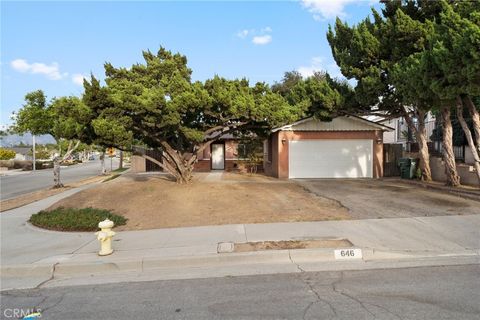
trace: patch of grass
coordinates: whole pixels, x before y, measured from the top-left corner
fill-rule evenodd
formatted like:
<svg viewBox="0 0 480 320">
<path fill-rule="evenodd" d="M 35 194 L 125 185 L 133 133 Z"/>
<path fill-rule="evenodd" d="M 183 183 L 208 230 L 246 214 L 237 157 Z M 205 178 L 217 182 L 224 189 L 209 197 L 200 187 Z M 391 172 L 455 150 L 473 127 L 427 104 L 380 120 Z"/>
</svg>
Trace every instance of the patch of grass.
<svg viewBox="0 0 480 320">
<path fill-rule="evenodd" d="M 112 172 L 119 173 L 123 172 L 129 169 L 129 168 L 124 167 L 122 168 L 118 168 L 112 171 Z"/>
<path fill-rule="evenodd" d="M 102 183 L 113 180 L 114 179 L 119 177 L 121 175 L 119 174 L 115 174 L 111 176 L 102 181 Z"/>
<path fill-rule="evenodd" d="M 80 209 L 74 208 L 67 208 L 61 207 L 50 211 L 41 211 L 31 216 L 29 222 L 38 227 L 51 230 L 64 231 L 94 231 L 98 230 L 98 223 L 108 218 L 110 220 L 114 222 L 115 226 L 125 225 L 127 220 L 127 219 L 122 216 L 114 214 L 107 210 L 91 208 L 84 208 Z"/>
</svg>

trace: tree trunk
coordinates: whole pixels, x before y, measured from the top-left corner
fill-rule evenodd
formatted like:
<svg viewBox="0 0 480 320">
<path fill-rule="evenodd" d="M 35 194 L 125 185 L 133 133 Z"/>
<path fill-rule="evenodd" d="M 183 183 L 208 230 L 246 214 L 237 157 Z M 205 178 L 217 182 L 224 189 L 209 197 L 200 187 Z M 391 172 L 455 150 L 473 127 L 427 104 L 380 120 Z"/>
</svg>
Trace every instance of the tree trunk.
<svg viewBox="0 0 480 320">
<path fill-rule="evenodd" d="M 453 145 L 452 141 L 453 137 L 453 131 L 450 116 L 450 106 L 444 106 L 441 111 L 441 115 L 443 124 L 443 137 L 442 142 L 444 162 L 445 162 L 445 172 L 447 179 L 446 185 L 451 186 L 460 186 L 460 179 L 457 172 L 456 167 L 455 158 L 453 150 Z"/>
<path fill-rule="evenodd" d="M 119 169 L 122 169 L 123 167 L 123 152 L 124 151 L 120 150 L 119 166 Z"/>
<path fill-rule="evenodd" d="M 471 116 L 473 124 L 473 126 L 475 134 L 475 138 L 477 149 L 477 153 L 480 153 L 480 116 L 478 111 L 475 105 L 472 100 L 469 96 L 464 97 L 464 101 Z"/>
<path fill-rule="evenodd" d="M 156 159 L 145 154 L 140 155 L 145 159 L 146 159 L 156 164 L 169 173 L 173 176 L 176 182 L 180 184 L 188 183 L 192 180 L 193 165 L 189 168 L 186 166 L 179 170 L 176 165 L 171 164 L 172 160 L 165 156 L 162 157 L 163 162 Z M 189 164 L 186 161 L 185 164 Z"/>
<path fill-rule="evenodd" d="M 74 146 L 72 139 L 69 143 L 67 150 L 65 154 L 62 159 L 62 161 L 64 161 L 68 159 L 71 155 L 79 146 L 80 145 L 80 141 L 78 140 Z M 73 148 L 72 146 L 73 144 Z"/>
<path fill-rule="evenodd" d="M 424 181 L 432 181 L 431 172 L 428 146 L 426 133 L 425 122 L 425 112 L 419 110 L 417 111 L 419 124 L 418 129 L 415 125 L 409 113 L 405 109 L 404 117 L 411 131 L 413 131 L 419 146 L 419 156 L 420 160 L 419 165 L 421 172 L 421 179 Z"/>
<path fill-rule="evenodd" d="M 55 157 L 53 161 L 54 166 L 53 170 L 54 178 L 54 184 L 53 188 L 59 188 L 63 187 L 63 184 L 61 183 L 60 174 L 60 157 Z"/>
<path fill-rule="evenodd" d="M 474 165 L 478 179 L 480 185 L 480 160 L 478 152 L 478 150 L 475 145 L 470 129 L 463 116 L 463 105 L 461 97 L 457 97 L 456 102 L 457 117 L 466 137 L 468 144 L 473 156 L 474 160 Z"/>
<path fill-rule="evenodd" d="M 102 154 L 100 155 L 101 165 L 101 175 L 105 175 L 106 174 L 105 159 L 105 151 L 102 151 Z"/>
<path fill-rule="evenodd" d="M 53 162 L 54 166 L 53 170 L 54 180 L 54 184 L 53 188 L 60 188 L 64 186 L 61 182 L 60 174 L 61 168 L 60 163 L 64 161 L 77 149 L 80 144 L 80 141 L 76 141 L 78 142 L 72 148 L 73 141 L 70 141 L 67 151 L 63 157 L 60 157 L 60 154 L 59 156 L 54 158 Z"/>
</svg>

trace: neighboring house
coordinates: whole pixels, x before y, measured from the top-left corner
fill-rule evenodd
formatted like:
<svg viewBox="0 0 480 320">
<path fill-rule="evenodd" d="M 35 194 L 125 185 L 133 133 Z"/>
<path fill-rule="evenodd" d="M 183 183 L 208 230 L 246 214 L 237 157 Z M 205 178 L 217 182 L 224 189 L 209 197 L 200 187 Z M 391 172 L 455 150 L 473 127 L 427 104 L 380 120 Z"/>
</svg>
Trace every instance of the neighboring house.
<svg viewBox="0 0 480 320">
<path fill-rule="evenodd" d="M 28 160 L 32 160 L 31 149 L 31 147 L 12 147 L 6 149 L 11 150 L 15 152 L 16 154 L 14 160 L 21 160 L 19 161 Z"/>
<path fill-rule="evenodd" d="M 303 119 L 292 124 L 274 129 L 266 143 L 264 165 L 265 174 L 280 178 L 379 178 L 383 176 L 383 131 L 394 131 L 390 127 L 355 116 L 341 116 L 329 121 L 322 121 L 312 118 Z"/>
<path fill-rule="evenodd" d="M 394 129 L 393 131 L 388 132 L 384 132 L 383 140 L 385 144 L 402 144 L 405 151 L 406 150 L 410 150 L 410 145 L 415 142 L 415 136 L 408 127 L 407 123 L 403 117 L 388 119 L 378 116 L 370 116 L 365 119 L 384 125 L 385 125 Z M 427 138 L 428 142 L 432 142 L 431 137 L 435 128 L 436 124 L 435 116 L 429 112 L 425 120 L 425 125 L 427 133 Z M 416 123 L 416 119 L 413 119 L 414 123 Z"/>
</svg>

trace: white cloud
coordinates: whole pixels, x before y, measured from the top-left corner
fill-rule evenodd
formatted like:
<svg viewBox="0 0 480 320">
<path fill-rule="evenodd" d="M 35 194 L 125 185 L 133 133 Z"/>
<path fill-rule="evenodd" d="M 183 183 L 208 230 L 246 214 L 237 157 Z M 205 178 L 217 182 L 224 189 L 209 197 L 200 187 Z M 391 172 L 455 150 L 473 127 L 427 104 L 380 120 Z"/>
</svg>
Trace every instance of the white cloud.
<svg viewBox="0 0 480 320">
<path fill-rule="evenodd" d="M 343 17 L 346 15 L 344 9 L 349 3 L 359 2 L 355 0 L 301 0 L 302 6 L 312 13 L 315 20 L 321 20 L 334 19 L 338 16 L 339 17 Z"/>
<path fill-rule="evenodd" d="M 268 26 L 261 29 L 244 29 L 236 33 L 237 37 L 238 37 L 242 39 L 247 39 L 245 38 L 251 39 L 252 43 L 256 44 L 257 45 L 265 45 L 271 42 L 273 37 L 269 34 L 272 32 L 272 28 Z"/>
<path fill-rule="evenodd" d="M 31 64 L 27 61 L 23 59 L 18 59 L 11 61 L 11 67 L 16 70 L 23 73 L 40 74 L 45 75 L 48 79 L 53 80 L 59 80 L 67 76 L 69 73 L 61 73 L 59 67 L 58 63 L 54 62 L 49 65 L 44 63 L 40 63 L 36 62 Z"/>
<path fill-rule="evenodd" d="M 271 27 L 268 26 L 266 27 L 262 29 L 261 28 L 261 33 L 268 33 L 272 32 L 272 31 Z"/>
<path fill-rule="evenodd" d="M 320 57 L 312 57 L 310 66 L 301 66 L 296 70 L 304 77 L 308 77 L 313 76 L 315 72 L 322 71 L 327 71 L 332 78 L 343 78 L 339 68 L 335 62 L 325 63 L 324 58 Z"/>
<path fill-rule="evenodd" d="M 271 42 L 272 40 L 272 39 L 271 35 L 264 35 L 262 36 L 257 36 L 253 37 L 252 41 L 254 44 L 261 45 L 265 45 Z"/>
<path fill-rule="evenodd" d="M 73 83 L 74 83 L 81 86 L 83 85 L 83 80 L 87 78 L 87 77 L 81 74 L 73 74 L 71 78 Z"/>
<path fill-rule="evenodd" d="M 321 71 L 322 69 L 322 63 L 323 59 L 320 57 L 313 57 L 311 61 L 311 65 L 309 66 L 302 66 L 297 69 L 298 72 L 304 77 L 309 77 L 313 75 L 316 71 Z"/>
<path fill-rule="evenodd" d="M 247 37 L 250 31 L 246 29 L 239 31 L 237 34 L 238 37 L 243 39 Z"/>
</svg>

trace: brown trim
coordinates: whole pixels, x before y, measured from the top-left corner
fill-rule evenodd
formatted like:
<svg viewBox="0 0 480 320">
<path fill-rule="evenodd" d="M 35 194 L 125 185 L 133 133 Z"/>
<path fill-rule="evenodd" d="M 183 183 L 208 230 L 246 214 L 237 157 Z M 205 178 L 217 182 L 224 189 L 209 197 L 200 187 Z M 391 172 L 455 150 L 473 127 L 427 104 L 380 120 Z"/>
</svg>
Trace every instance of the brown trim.
<svg viewBox="0 0 480 320">
<path fill-rule="evenodd" d="M 216 141 L 210 144 L 210 170 L 225 170 L 226 166 L 226 152 L 225 141 Z M 223 169 L 213 169 L 213 162 L 212 164 L 213 158 L 213 145 L 215 144 L 219 144 L 223 145 L 223 152 L 224 162 Z"/>
</svg>

